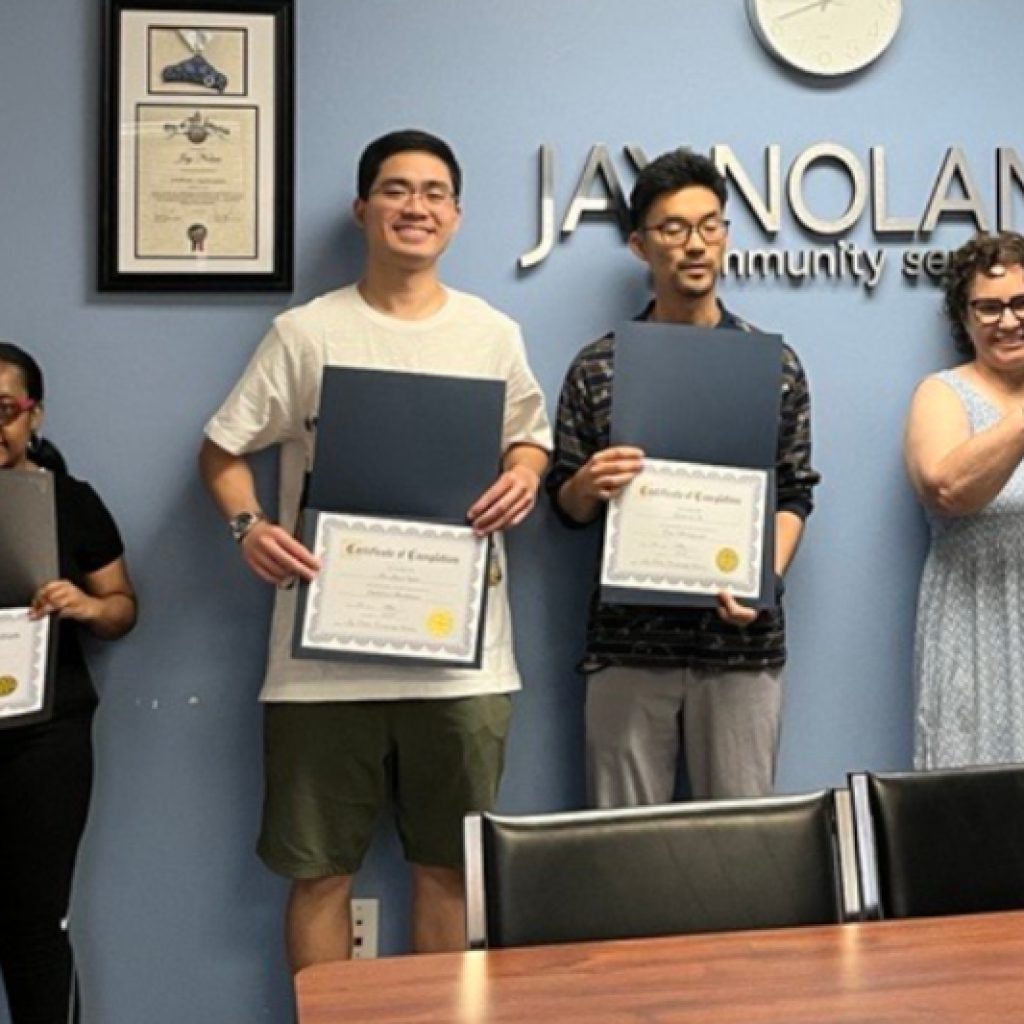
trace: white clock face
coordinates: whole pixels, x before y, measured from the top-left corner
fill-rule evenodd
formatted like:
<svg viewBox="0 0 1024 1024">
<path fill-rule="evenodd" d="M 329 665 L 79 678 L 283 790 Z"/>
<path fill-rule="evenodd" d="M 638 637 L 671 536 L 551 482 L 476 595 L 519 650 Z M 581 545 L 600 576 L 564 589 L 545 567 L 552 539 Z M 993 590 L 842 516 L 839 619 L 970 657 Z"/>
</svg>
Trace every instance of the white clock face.
<svg viewBox="0 0 1024 1024">
<path fill-rule="evenodd" d="M 747 0 L 748 14 L 761 41 L 773 55 L 800 70 L 817 75 L 843 75 L 862 68 L 880 56 L 895 37 L 902 16 L 902 0 Z"/>
</svg>

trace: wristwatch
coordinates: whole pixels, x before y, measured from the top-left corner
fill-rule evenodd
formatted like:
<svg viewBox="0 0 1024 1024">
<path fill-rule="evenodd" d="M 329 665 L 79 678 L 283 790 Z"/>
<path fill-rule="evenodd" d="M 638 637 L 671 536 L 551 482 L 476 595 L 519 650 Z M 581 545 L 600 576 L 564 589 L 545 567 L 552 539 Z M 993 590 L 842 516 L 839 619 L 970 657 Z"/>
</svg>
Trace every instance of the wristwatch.
<svg viewBox="0 0 1024 1024">
<path fill-rule="evenodd" d="M 232 537 L 240 545 L 248 533 L 258 522 L 264 521 L 266 517 L 262 511 L 242 511 L 229 519 L 228 524 Z"/>
</svg>

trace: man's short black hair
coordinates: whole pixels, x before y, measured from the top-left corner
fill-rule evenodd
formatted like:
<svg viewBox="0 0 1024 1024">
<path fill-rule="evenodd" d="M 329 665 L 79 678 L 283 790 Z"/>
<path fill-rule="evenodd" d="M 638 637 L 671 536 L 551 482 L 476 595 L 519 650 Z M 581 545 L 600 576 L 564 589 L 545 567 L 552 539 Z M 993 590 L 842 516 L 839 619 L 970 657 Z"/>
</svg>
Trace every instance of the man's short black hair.
<svg viewBox="0 0 1024 1024">
<path fill-rule="evenodd" d="M 406 152 L 424 152 L 436 157 L 446 164 L 450 174 L 454 192 L 457 198 L 461 193 L 462 172 L 452 149 L 443 139 L 418 129 L 405 129 L 391 132 L 376 139 L 367 146 L 360 157 L 357 174 L 357 191 L 360 199 L 366 200 L 383 164 L 389 157 Z"/>
<path fill-rule="evenodd" d="M 712 160 L 705 156 L 685 148 L 680 148 L 661 155 L 644 167 L 639 173 L 630 196 L 631 223 L 634 230 L 639 230 L 644 224 L 649 209 L 660 196 L 694 186 L 707 188 L 715 194 L 724 210 L 727 199 L 727 188 L 725 179 Z"/>
</svg>

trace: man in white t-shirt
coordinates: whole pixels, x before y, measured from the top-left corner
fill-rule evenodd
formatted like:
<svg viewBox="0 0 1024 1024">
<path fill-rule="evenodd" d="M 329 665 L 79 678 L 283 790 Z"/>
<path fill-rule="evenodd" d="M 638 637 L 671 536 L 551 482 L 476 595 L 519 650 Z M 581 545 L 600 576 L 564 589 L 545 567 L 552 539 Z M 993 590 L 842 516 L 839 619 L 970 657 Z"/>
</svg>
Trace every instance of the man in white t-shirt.
<svg viewBox="0 0 1024 1024">
<path fill-rule="evenodd" d="M 464 947 L 461 823 L 464 814 L 492 806 L 500 777 L 512 692 L 521 686 L 513 653 L 501 530 L 520 524 L 533 508 L 552 444 L 543 397 L 530 370 L 518 326 L 481 300 L 442 286 L 437 264 L 460 223 L 461 171 L 449 146 L 436 136 L 412 130 L 389 133 L 369 145 L 360 159 L 354 215 L 366 238 L 366 264 L 359 281 L 278 316 L 237 385 L 208 424 L 200 459 L 201 474 L 254 573 L 277 587 L 264 689 L 266 793 L 259 852 L 269 867 L 293 880 L 286 923 L 291 968 L 351 955 L 350 887 L 371 839 L 375 821 L 386 804 L 393 803 L 399 832 L 413 875 L 413 946 L 423 953 Z M 322 371 L 328 365 L 496 379 L 506 382 L 501 472 L 466 514 L 478 535 L 495 535 L 480 669 L 409 666 L 367 661 L 297 660 L 290 653 L 296 589 L 280 585 L 317 574 L 317 559 L 294 535 L 304 475 L 310 464 Z M 263 515 L 246 456 L 276 443 L 282 449 L 277 523 Z"/>
</svg>

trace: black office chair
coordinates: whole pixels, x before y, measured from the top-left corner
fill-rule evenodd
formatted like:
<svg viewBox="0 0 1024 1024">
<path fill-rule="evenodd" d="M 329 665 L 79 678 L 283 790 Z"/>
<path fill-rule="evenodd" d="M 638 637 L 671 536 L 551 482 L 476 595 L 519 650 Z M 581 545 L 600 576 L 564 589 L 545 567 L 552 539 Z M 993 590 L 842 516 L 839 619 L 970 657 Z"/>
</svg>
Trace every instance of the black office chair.
<svg viewBox="0 0 1024 1024">
<path fill-rule="evenodd" d="M 910 773 L 859 773 L 849 776 L 855 824 L 858 869 L 864 916 L 898 918 L 1024 909 L 1024 766 L 1003 766 Z"/>
<path fill-rule="evenodd" d="M 488 814 L 469 816 L 466 821 L 467 930 L 470 949 L 838 922 L 857 913 L 851 830 L 847 878 L 842 879 L 837 824 L 851 821 L 831 791 L 807 795 L 735 801 L 688 803 L 630 809 L 513 817 Z"/>
</svg>

